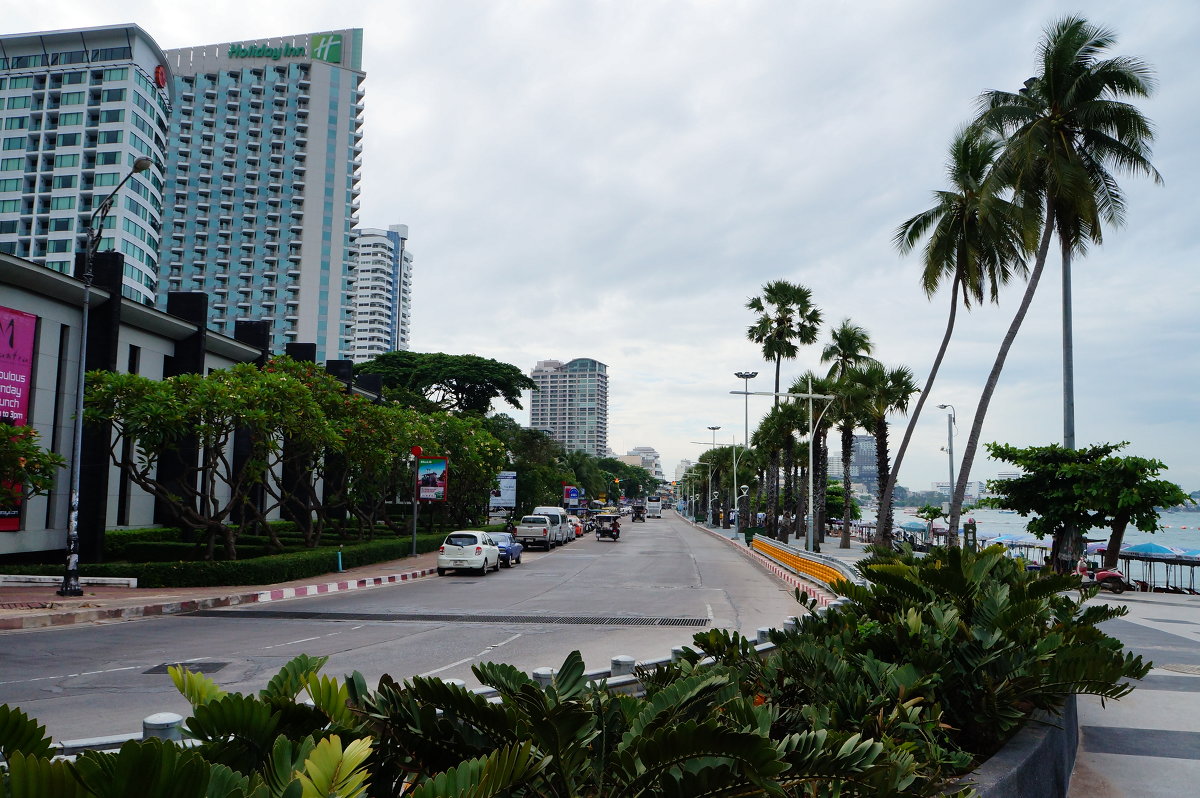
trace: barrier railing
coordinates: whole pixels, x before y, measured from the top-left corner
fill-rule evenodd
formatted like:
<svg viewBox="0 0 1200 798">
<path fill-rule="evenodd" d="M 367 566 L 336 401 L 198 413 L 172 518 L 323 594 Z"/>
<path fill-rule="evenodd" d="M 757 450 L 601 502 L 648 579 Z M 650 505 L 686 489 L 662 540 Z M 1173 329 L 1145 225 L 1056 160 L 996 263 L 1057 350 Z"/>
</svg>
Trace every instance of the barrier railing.
<svg viewBox="0 0 1200 798">
<path fill-rule="evenodd" d="M 860 584 L 863 580 L 855 571 L 840 560 L 817 553 L 806 551 L 767 537 L 755 536 L 752 540 L 752 548 L 785 568 L 824 587 L 829 587 L 834 581 L 845 580 Z"/>
</svg>

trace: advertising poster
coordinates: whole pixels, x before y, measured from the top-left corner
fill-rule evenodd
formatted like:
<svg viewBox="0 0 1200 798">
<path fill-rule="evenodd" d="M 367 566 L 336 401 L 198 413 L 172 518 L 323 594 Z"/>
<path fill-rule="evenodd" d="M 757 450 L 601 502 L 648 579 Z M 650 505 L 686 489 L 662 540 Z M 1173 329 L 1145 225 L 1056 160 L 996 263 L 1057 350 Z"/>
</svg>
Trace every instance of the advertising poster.
<svg viewBox="0 0 1200 798">
<path fill-rule="evenodd" d="M 0 435 L 4 425 L 23 426 L 28 423 L 28 409 L 32 386 L 32 369 L 37 317 L 31 314 L 0 306 Z M 20 511 L 18 505 L 0 505 L 0 531 L 18 531 L 20 523 Z"/>
<path fill-rule="evenodd" d="M 447 493 L 448 459 L 440 457 L 420 457 L 418 461 L 418 498 L 423 501 L 446 501 Z"/>
<path fill-rule="evenodd" d="M 516 505 L 516 483 L 517 471 L 503 471 L 498 474 L 496 487 L 492 489 L 489 500 L 489 510 L 497 510 L 514 509 Z"/>
<path fill-rule="evenodd" d="M 570 507 L 578 507 L 582 490 L 575 486 L 564 486 L 563 491 L 563 501 L 565 506 Z"/>
</svg>

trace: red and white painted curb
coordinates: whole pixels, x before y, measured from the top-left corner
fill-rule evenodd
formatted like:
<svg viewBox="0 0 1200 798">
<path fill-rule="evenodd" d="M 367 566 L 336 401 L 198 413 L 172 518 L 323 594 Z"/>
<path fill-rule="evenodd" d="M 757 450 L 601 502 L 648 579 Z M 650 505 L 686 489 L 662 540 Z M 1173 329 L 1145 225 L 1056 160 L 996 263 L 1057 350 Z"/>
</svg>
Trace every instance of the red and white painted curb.
<svg viewBox="0 0 1200 798">
<path fill-rule="evenodd" d="M 436 574 L 436 568 L 428 568 L 415 571 L 354 580 L 348 580 L 311 585 L 272 589 L 254 594 L 250 601 L 260 603 L 302 597 L 313 596 L 345 591 L 369 588 L 406 582 L 431 575 Z"/>
</svg>

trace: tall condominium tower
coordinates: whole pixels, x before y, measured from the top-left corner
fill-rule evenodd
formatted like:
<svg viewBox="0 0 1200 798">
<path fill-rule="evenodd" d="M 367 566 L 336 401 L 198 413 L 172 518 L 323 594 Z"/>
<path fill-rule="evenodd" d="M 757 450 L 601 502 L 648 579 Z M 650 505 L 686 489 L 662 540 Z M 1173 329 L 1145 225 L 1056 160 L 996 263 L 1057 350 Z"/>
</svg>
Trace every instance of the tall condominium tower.
<svg viewBox="0 0 1200 798">
<path fill-rule="evenodd" d="M 127 297 L 151 305 L 155 299 L 163 205 L 163 165 L 167 160 L 168 115 L 171 101 L 167 57 L 152 39 L 137 25 L 116 25 L 91 28 L 0 36 L 0 250 L 66 273 L 73 272 L 74 253 L 85 251 L 84 235 L 92 213 L 130 171 L 136 158 L 148 156 L 155 166 L 131 177 L 105 220 L 99 250 L 119 250 L 126 256 L 122 293 Z"/>
<path fill-rule="evenodd" d="M 606 365 L 592 359 L 578 358 L 565 363 L 554 360 L 538 361 L 530 376 L 538 388 L 532 392 L 530 403 L 531 413 L 530 428 L 545 430 L 568 451 L 582 450 L 601 457 L 607 453 L 608 376 Z"/>
<path fill-rule="evenodd" d="M 353 241 L 352 302 L 353 339 L 349 357 L 356 362 L 368 360 L 389 351 L 409 349 L 413 255 L 407 247 L 408 225 L 392 225 L 388 229 L 360 228 L 355 231 Z"/>
<path fill-rule="evenodd" d="M 294 341 L 316 343 L 318 360 L 349 357 L 351 342 L 350 270 L 352 229 L 357 222 L 363 112 L 362 30 L 354 29 L 169 50 L 166 54 L 173 77 L 176 102 L 170 118 L 171 145 L 166 176 L 166 198 L 159 281 L 169 290 L 202 291 L 210 294 L 210 329 L 230 335 L 237 319 L 270 320 L 275 351 Z"/>
</svg>

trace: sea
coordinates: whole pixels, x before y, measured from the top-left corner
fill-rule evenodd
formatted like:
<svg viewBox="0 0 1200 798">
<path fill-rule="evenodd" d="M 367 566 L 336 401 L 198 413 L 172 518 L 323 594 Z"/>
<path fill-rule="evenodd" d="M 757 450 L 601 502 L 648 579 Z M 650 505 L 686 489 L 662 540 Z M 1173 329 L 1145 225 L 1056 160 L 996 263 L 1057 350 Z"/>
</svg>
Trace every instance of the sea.
<svg viewBox="0 0 1200 798">
<path fill-rule="evenodd" d="M 1130 545 L 1149 542 L 1186 549 L 1200 549 L 1200 512 L 1167 512 L 1160 514 L 1161 529 L 1154 533 L 1146 533 L 1129 526 L 1125 532 L 1122 543 Z M 1128 578 L 1142 580 L 1158 586 L 1167 584 L 1200 587 L 1200 567 L 1176 566 L 1169 568 L 1160 563 L 1145 563 L 1130 560 Z M 1014 513 L 993 509 L 975 509 L 963 513 L 961 523 L 973 518 L 977 525 L 977 535 L 1028 534 L 1027 525 L 1029 519 Z M 1087 541 L 1107 541 L 1111 532 L 1106 528 L 1094 528 L 1083 533 Z M 898 507 L 893 520 L 897 525 L 917 519 L 905 513 L 906 508 Z M 945 527 L 945 519 L 940 519 L 935 525 Z M 1047 538 L 1043 542 L 1048 547 L 1051 541 Z M 1099 560 L 1101 555 L 1093 555 L 1093 559 Z"/>
</svg>

